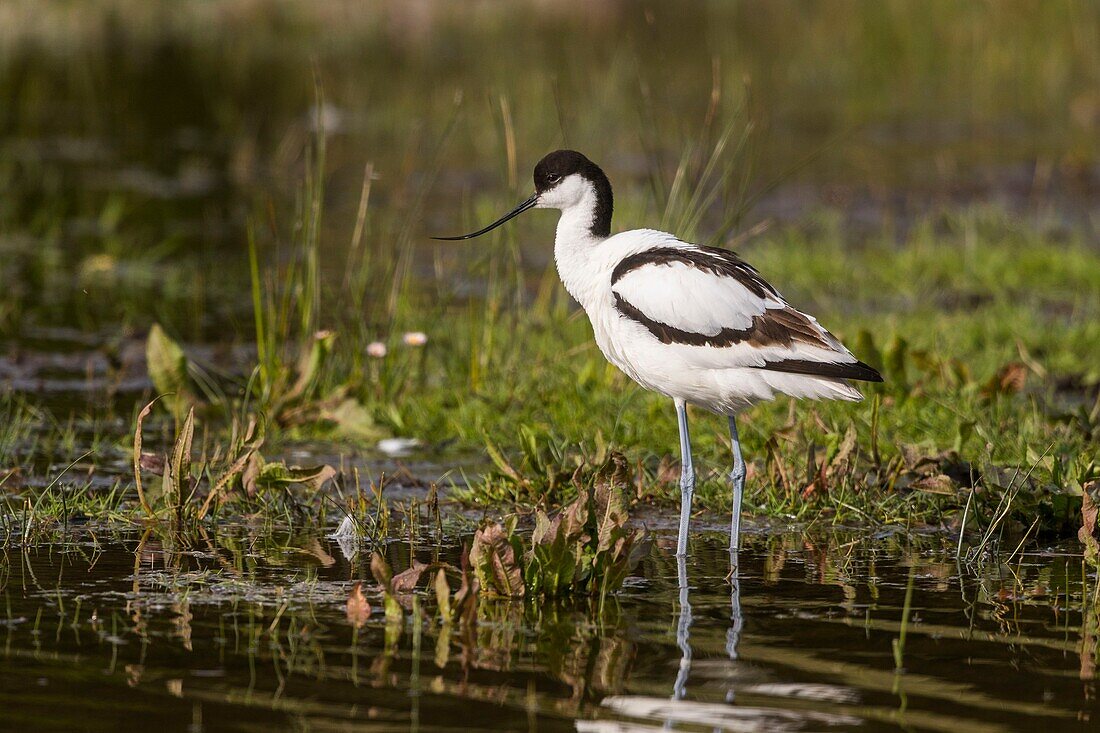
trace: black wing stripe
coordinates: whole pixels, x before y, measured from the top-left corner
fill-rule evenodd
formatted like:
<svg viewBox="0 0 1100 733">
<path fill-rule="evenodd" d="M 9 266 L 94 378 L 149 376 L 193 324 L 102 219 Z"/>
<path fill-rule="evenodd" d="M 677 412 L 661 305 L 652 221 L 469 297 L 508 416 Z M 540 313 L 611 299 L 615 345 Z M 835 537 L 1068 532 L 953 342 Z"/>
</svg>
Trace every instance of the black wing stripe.
<svg viewBox="0 0 1100 733">
<path fill-rule="evenodd" d="M 662 343 L 699 346 L 728 347 L 750 339 L 755 323 L 744 330 L 723 328 L 717 334 L 709 335 L 683 330 L 652 319 L 623 298 L 619 293 L 613 292 L 616 308 L 621 315 L 642 325 Z"/>
<path fill-rule="evenodd" d="M 615 284 L 629 272 L 647 265 L 660 265 L 683 264 L 721 276 L 733 278 L 759 298 L 775 297 L 780 299 L 778 292 L 760 276 L 757 271 L 731 251 L 715 248 L 684 249 L 659 247 L 627 256 L 617 264 L 612 273 L 611 284 Z"/>
<path fill-rule="evenodd" d="M 768 320 L 757 316 L 747 329 L 721 329 L 715 336 L 678 329 L 650 318 L 618 294 L 614 293 L 616 309 L 624 316 L 642 325 L 662 343 L 698 346 L 727 347 L 747 342 L 753 346 L 789 346 L 794 340 L 790 331 L 782 331 L 785 342 L 781 340 L 767 340 L 771 334 Z M 758 368 L 787 373 L 875 382 L 882 382 L 884 378 L 874 369 L 860 360 L 853 363 L 841 362 L 826 362 L 801 359 L 784 359 L 767 362 Z"/>
<path fill-rule="evenodd" d="M 753 316 L 751 323 L 745 329 L 722 328 L 715 334 L 704 334 L 680 329 L 651 318 L 613 290 L 615 305 L 620 314 L 642 325 L 662 343 L 723 348 L 745 343 L 757 348 L 770 346 L 789 347 L 797 342 L 832 350 L 833 346 L 816 330 L 804 315 L 793 309 L 768 309 L 762 314 Z"/>
<path fill-rule="evenodd" d="M 801 359 L 786 359 L 777 361 L 769 362 L 758 368 L 774 371 L 797 374 L 873 382 L 882 382 L 883 378 L 878 371 L 865 363 L 858 361 L 854 363 L 820 362 Z"/>
</svg>

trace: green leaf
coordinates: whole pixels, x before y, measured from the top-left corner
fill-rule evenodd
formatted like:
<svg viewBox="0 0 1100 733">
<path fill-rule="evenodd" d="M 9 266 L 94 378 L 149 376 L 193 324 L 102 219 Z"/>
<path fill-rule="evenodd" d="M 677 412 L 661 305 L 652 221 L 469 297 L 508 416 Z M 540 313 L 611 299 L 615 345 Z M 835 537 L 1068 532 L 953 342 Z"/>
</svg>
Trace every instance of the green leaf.
<svg viewBox="0 0 1100 733">
<path fill-rule="evenodd" d="M 181 347 L 169 337 L 159 324 L 152 324 L 146 343 L 146 357 L 148 374 L 158 394 L 163 395 L 166 407 L 177 417 L 181 416 L 184 410 L 195 401 L 188 372 L 188 361 Z"/>
<path fill-rule="evenodd" d="M 255 486 L 260 489 L 278 489 L 293 484 L 300 484 L 311 490 L 318 490 L 336 475 L 336 470 L 332 466 L 326 465 L 311 467 L 288 467 L 282 462 L 269 462 L 262 465 L 255 479 Z"/>
<path fill-rule="evenodd" d="M 170 494 L 166 497 L 174 501 L 174 506 L 179 506 L 185 499 L 184 492 L 190 489 L 191 478 L 190 474 L 191 464 L 191 454 L 194 431 L 194 407 L 191 407 L 177 438 L 174 448 L 171 463 L 165 474 L 171 473 L 176 493 L 175 497 Z"/>
<path fill-rule="evenodd" d="M 313 397 L 317 387 L 321 373 L 328 360 L 335 337 L 335 332 L 325 330 L 316 332 L 313 336 L 310 346 L 308 350 L 303 349 L 298 366 L 298 375 L 294 384 L 284 396 L 284 401 L 288 403 L 300 400 L 308 400 Z"/>
<path fill-rule="evenodd" d="M 596 517 L 596 529 L 598 541 L 597 552 L 608 550 L 617 533 L 629 520 L 628 500 L 626 494 L 626 487 L 629 480 L 629 470 L 622 455 L 615 452 L 601 469 L 596 478 L 593 493 L 594 510 Z"/>
<path fill-rule="evenodd" d="M 891 382 L 904 391 L 908 391 L 907 366 L 909 360 L 908 353 L 908 343 L 905 339 L 895 335 L 887 346 L 884 353 L 885 368 Z"/>
<path fill-rule="evenodd" d="M 334 424 L 334 431 L 337 435 L 345 438 L 368 441 L 374 441 L 383 437 L 387 433 L 377 425 L 371 412 L 357 400 L 352 398 L 346 398 L 329 407 L 324 407 L 321 412 L 321 418 Z"/>
<path fill-rule="evenodd" d="M 861 329 L 856 337 L 853 352 L 860 359 L 878 371 L 884 371 L 884 362 L 882 353 L 875 343 L 873 335 L 866 329 Z"/>
<path fill-rule="evenodd" d="M 522 483 L 523 480 L 518 472 L 510 465 L 497 446 L 487 437 L 485 439 L 485 447 L 490 459 L 500 472 L 517 483 Z"/>
<path fill-rule="evenodd" d="M 444 624 L 450 624 L 452 616 L 450 589 L 448 584 L 444 570 L 440 568 L 437 573 L 434 583 L 434 590 L 436 595 L 437 605 L 441 618 Z"/>
</svg>

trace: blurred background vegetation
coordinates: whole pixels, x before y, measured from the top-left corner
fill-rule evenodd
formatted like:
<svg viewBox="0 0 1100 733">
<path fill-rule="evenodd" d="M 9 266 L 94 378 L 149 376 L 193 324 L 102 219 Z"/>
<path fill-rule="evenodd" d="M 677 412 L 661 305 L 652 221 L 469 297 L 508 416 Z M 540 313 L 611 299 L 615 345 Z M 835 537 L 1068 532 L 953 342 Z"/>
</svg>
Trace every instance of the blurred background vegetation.
<svg viewBox="0 0 1100 733">
<path fill-rule="evenodd" d="M 461 228 L 455 204 L 485 196 L 501 206 L 529 187 L 529 168 L 544 152 L 564 144 L 585 151 L 607 168 L 625 207 L 619 228 L 650 222 L 663 194 L 651 185 L 654 171 L 669 181 L 685 149 L 737 118 L 753 127 L 739 175 L 757 198 L 744 225 L 767 219 L 798 222 L 827 209 L 858 234 L 896 236 L 916 217 L 980 203 L 1047 225 L 1096 226 L 1100 111 L 1100 9 L 1090 2 L 608 2 L 593 6 L 578 2 L 293 2 L 268 0 L 44 2 L 12 0 L 0 8 L 0 226 L 4 235 L 6 285 L 51 306 L 34 317 L 96 329 L 146 326 L 150 315 L 169 319 L 188 338 L 223 338 L 223 319 L 234 312 L 217 279 L 245 261 L 245 222 L 290 226 L 278 213 L 299 191 L 308 143 L 319 118 L 328 139 L 326 177 L 326 246 L 345 250 L 358 208 L 364 167 L 372 164 L 371 212 L 399 211 L 390 227 L 373 215 L 365 246 L 380 249 L 402 246 L 400 232 L 429 259 L 423 234 Z M 131 286 L 104 296 L 72 279 L 118 264 L 99 255 L 132 262 L 133 287 L 190 303 L 186 314 L 151 314 L 148 303 L 129 305 Z M 13 262 L 26 238 L 54 254 L 44 272 L 29 271 Z M 546 263 L 549 223 L 543 222 L 531 247 L 531 265 Z"/>
</svg>

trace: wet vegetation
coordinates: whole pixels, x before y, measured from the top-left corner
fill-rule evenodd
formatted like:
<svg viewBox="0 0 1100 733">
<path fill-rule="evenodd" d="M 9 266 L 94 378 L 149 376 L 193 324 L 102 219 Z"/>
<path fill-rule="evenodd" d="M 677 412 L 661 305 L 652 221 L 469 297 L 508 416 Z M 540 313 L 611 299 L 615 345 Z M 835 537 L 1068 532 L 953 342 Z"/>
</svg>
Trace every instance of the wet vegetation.
<svg viewBox="0 0 1100 733">
<path fill-rule="evenodd" d="M 677 727 L 800 729 L 901 726 L 938 730 L 1087 725 L 1094 712 L 1100 490 L 1100 158 L 1100 13 L 1089 3 L 773 3 L 469 4 L 213 2 L 109 3 L 11 2 L 0 8 L 0 557 L 1 716 L 22 725 L 57 695 L 28 683 L 38 678 L 82 690 L 49 725 L 69 730 L 91 699 L 112 700 L 102 728 L 161 717 L 205 727 L 253 725 L 455 727 L 455 708 L 491 727 L 577 727 L 660 721 Z M 701 243 L 731 247 L 886 376 L 859 405 L 777 401 L 742 416 L 749 544 L 738 561 L 718 550 L 730 505 L 724 424 L 695 418 L 699 516 L 690 565 L 678 567 L 667 544 L 680 466 L 672 404 L 640 389 L 606 363 L 552 266 L 552 214 L 531 214 L 477 242 L 436 244 L 426 237 L 470 230 L 528 195 L 530 164 L 564 144 L 588 152 L 615 184 L 615 229 L 656 226 Z M 1003 688 L 942 662 L 954 654 L 997 669 Z"/>
</svg>

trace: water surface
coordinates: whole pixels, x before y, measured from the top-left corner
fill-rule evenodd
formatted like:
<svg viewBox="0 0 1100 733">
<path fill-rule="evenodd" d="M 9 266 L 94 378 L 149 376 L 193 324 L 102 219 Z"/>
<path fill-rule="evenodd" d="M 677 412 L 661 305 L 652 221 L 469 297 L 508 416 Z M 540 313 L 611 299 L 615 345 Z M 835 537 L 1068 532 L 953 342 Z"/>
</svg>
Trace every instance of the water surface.
<svg viewBox="0 0 1100 733">
<path fill-rule="evenodd" d="M 1000 731 L 1086 729 L 1097 712 L 1094 676 L 1097 616 L 1091 602 L 1096 577 L 1082 573 L 1081 557 L 1050 550 L 1001 565 L 960 567 L 942 538 L 842 532 L 810 537 L 790 533 L 749 538 L 734 578 L 720 532 L 695 534 L 683 588 L 677 564 L 663 538 L 622 592 L 602 604 L 579 598 L 556 605 L 483 600 L 476 625 L 442 629 L 430 593 L 422 591 L 398 624 L 385 619 L 379 594 L 365 581 L 373 613 L 362 629 L 350 625 L 344 605 L 353 580 L 370 577 L 365 552 L 347 559 L 337 544 L 318 535 L 238 527 L 218 536 L 182 538 L 70 529 L 63 543 L 20 548 L 10 539 L 1 568 L 5 609 L 0 624 L 0 719 L 8 729 L 112 730 L 162 726 L 166 730 L 727 730 L 731 731 L 866 730 Z M 395 541 L 383 549 L 397 570 L 409 563 L 409 544 Z M 911 583 L 910 609 L 901 644 L 906 593 Z M 415 555 L 430 562 L 436 550 L 422 545 Z M 443 547 L 442 559 L 457 562 L 457 548 Z"/>
</svg>

